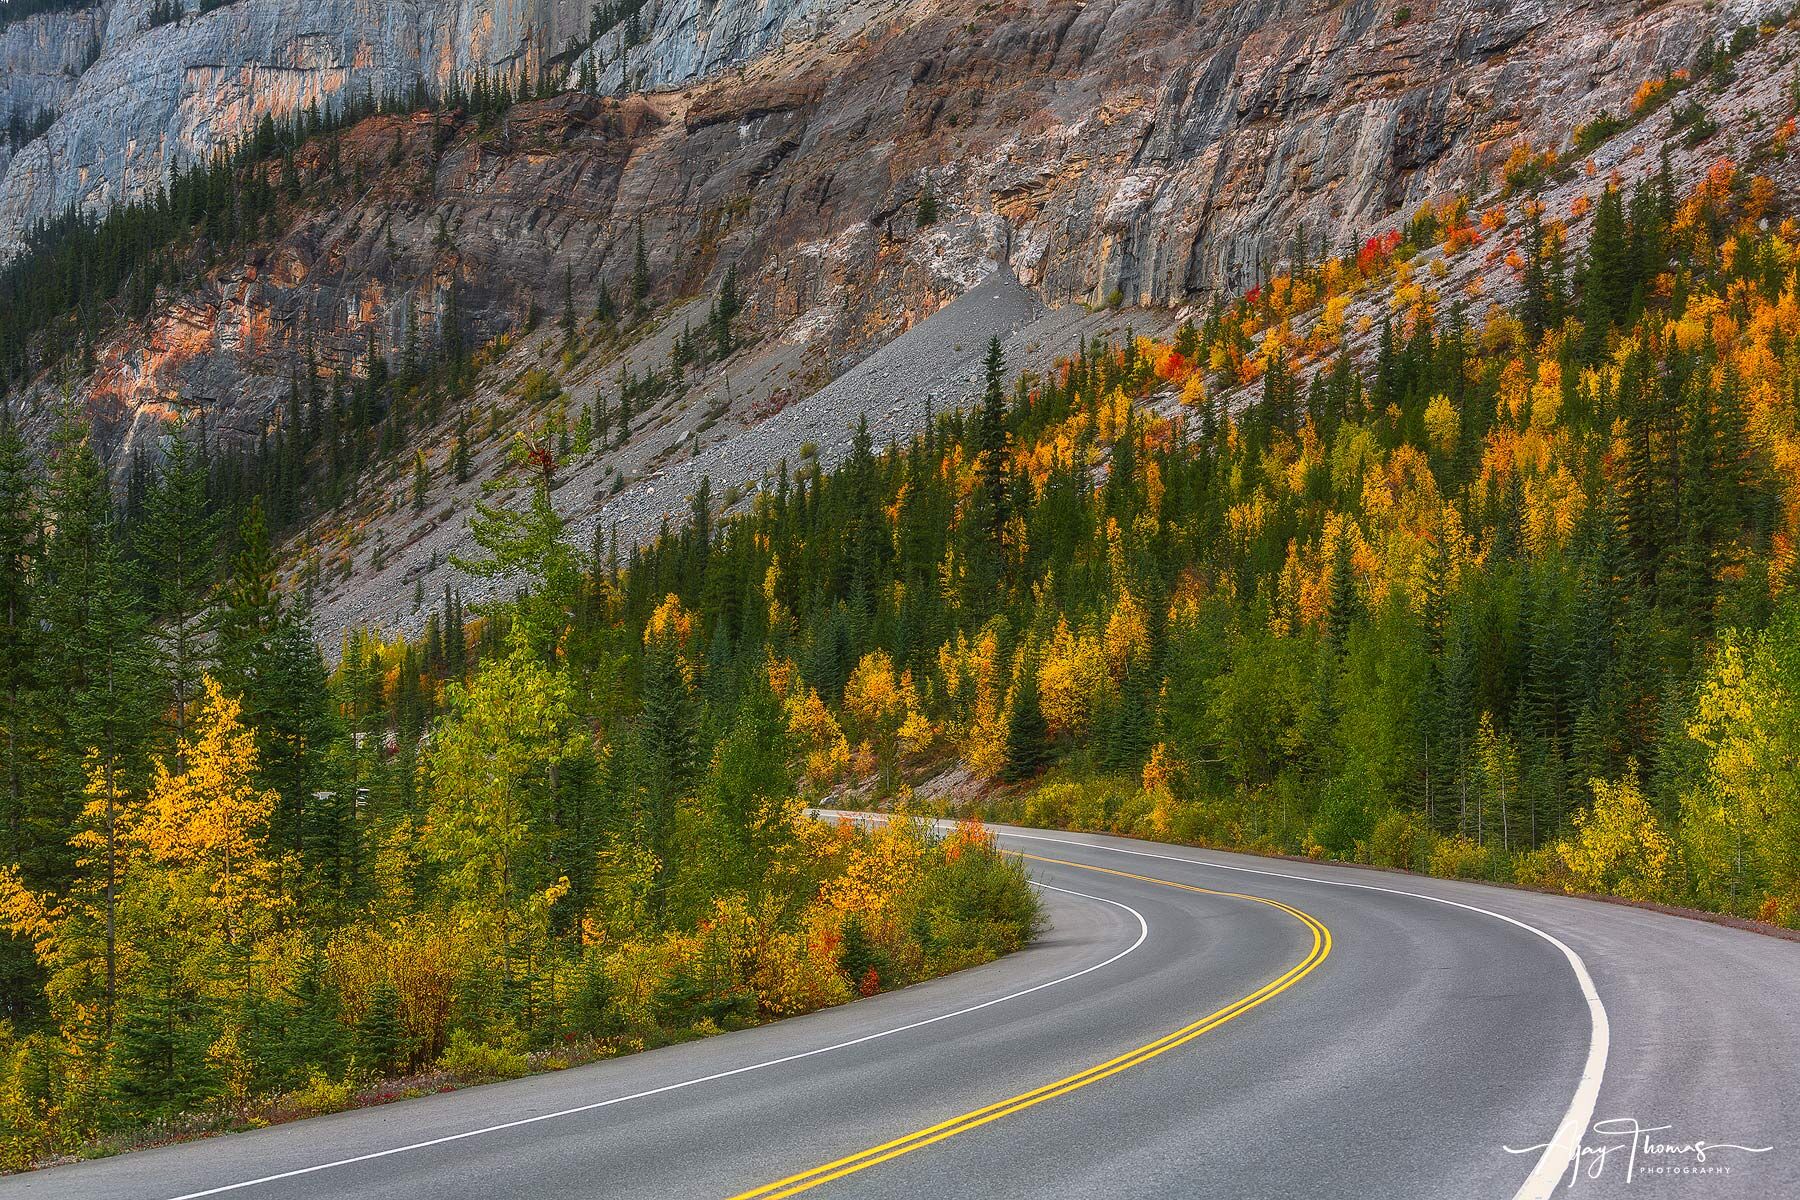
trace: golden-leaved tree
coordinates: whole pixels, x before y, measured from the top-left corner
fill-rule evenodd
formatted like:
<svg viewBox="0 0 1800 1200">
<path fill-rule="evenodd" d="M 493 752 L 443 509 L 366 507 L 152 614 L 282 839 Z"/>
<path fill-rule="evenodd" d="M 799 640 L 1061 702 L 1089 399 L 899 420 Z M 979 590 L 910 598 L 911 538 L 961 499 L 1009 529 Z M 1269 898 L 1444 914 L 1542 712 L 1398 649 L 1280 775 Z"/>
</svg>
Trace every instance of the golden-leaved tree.
<svg viewBox="0 0 1800 1200">
<path fill-rule="evenodd" d="M 1661 900 L 1667 898 L 1673 863 L 1673 844 L 1643 792 L 1634 767 L 1617 781 L 1593 780 L 1594 804 L 1589 812 L 1576 814 L 1574 836 L 1558 845 L 1559 853 L 1571 872 L 1577 890 L 1611 894 L 1634 900 Z"/>
<path fill-rule="evenodd" d="M 553 868 L 555 828 L 552 818 L 564 766 L 587 751 L 587 735 L 572 718 L 565 676 L 547 669 L 522 641 L 508 653 L 485 661 L 468 687 L 453 686 L 447 694 L 448 715 L 438 726 L 426 762 L 433 797 L 420 838 L 425 861 L 434 871 L 443 907 L 467 933 L 488 940 L 498 960 L 493 964 L 503 990 L 511 987 L 520 971 L 528 983 L 549 935 L 551 907 L 570 890 L 567 878 Z"/>
<path fill-rule="evenodd" d="M 284 903 L 276 881 L 286 862 L 268 850 L 267 833 L 277 794 L 255 785 L 258 763 L 254 734 L 241 723 L 241 704 L 207 676 L 192 738 L 180 742 L 175 769 L 158 760 L 146 796 L 125 796 L 99 768 L 90 772 L 86 804 L 73 843 L 79 874 L 66 895 L 50 896 L 29 892 L 11 869 L 0 876 L 0 911 L 15 934 L 28 937 L 48 978 L 46 990 L 57 1024 L 77 1052 L 67 1084 L 74 1104 L 89 1109 L 111 1094 L 148 1113 L 186 1109 L 211 1095 L 231 1039 L 224 1037 L 232 1006 L 246 991 L 253 962 L 278 930 Z"/>
<path fill-rule="evenodd" d="M 1687 733 L 1705 751 L 1705 776 L 1682 797 L 1681 847 L 1698 897 L 1710 907 L 1787 924 L 1800 918 L 1800 645 L 1800 619 L 1790 612 L 1776 627 L 1752 639 L 1727 634 L 1697 692 Z"/>
</svg>

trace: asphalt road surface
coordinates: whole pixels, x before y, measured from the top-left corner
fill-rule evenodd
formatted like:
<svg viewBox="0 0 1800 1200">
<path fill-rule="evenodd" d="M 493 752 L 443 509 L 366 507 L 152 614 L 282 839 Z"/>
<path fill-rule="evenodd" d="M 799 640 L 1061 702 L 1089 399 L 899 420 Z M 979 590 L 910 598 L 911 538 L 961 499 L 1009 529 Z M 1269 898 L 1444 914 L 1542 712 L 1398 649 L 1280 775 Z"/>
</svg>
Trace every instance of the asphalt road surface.
<svg viewBox="0 0 1800 1200">
<path fill-rule="evenodd" d="M 1027 855 L 1053 923 L 1037 944 L 1000 962 L 830 1011 L 572 1070 L 0 1179 L 0 1197 L 110 1198 L 487 1197 L 975 1197 L 1482 1198 L 1550 1195 L 1800 1198 L 1800 943 L 1616 905 L 1321 864 L 1290 863 L 1113 838 L 1000 828 L 1001 846 Z"/>
</svg>

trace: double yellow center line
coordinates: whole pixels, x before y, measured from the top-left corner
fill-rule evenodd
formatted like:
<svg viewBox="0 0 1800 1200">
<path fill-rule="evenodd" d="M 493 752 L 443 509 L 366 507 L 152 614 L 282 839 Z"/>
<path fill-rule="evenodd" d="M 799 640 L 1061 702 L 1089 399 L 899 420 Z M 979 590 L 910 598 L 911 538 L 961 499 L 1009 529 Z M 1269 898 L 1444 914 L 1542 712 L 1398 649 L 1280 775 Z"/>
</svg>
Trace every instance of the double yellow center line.
<svg viewBox="0 0 1800 1200">
<path fill-rule="evenodd" d="M 857 1153 L 735 1196 L 730 1200 L 779 1200 L 866 1169 L 1097 1082 L 1185 1044 L 1261 1004 L 1298 982 L 1328 956 L 1333 941 L 1329 929 L 1314 917 L 1294 907 L 1265 897 L 1217 890 L 1081 863 L 1024 854 L 1024 859 L 1112 875 L 1198 893 L 1250 901 L 1279 909 L 1300 921 L 1312 935 L 1312 947 L 1303 959 L 1257 990 L 1169 1034 L 1078 1073 Z"/>
</svg>

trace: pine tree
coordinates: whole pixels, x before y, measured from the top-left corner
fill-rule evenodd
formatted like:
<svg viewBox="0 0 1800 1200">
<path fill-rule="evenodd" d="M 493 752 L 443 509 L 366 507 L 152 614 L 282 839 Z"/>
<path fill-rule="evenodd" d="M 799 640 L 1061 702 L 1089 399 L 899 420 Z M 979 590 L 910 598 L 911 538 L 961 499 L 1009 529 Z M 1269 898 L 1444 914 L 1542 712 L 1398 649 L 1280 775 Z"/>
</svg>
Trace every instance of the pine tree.
<svg viewBox="0 0 1800 1200">
<path fill-rule="evenodd" d="M 1625 317 L 1629 309 L 1634 286 L 1633 266 L 1620 192 L 1616 186 L 1609 186 L 1604 191 L 1596 209 L 1583 280 L 1582 309 L 1586 356 L 1591 360 L 1597 358 L 1613 325 Z"/>
<path fill-rule="evenodd" d="M 1015 781 L 1027 779 L 1036 775 L 1049 759 L 1048 725 L 1042 710 L 1035 669 L 1028 661 L 1021 669 L 1008 711 L 1005 742 L 1005 778 Z"/>
<path fill-rule="evenodd" d="M 38 853 L 26 849 L 25 862 L 37 859 L 62 882 L 74 864 L 64 839 L 86 801 L 87 769 L 101 772 L 109 796 L 124 792 L 127 778 L 142 767 L 142 753 L 148 732 L 149 668 L 144 620 L 138 590 L 132 585 L 111 511 L 110 489 L 84 422 L 71 415 L 56 437 L 48 514 L 52 529 L 45 546 L 41 612 L 45 677 L 57 683 L 44 693 L 51 757 L 36 810 Z"/>
<path fill-rule="evenodd" d="M 207 664 L 205 643 L 209 624 L 205 601 L 214 581 L 217 526 L 206 500 L 206 468 L 187 437 L 178 428 L 169 434 L 164 462 L 147 501 L 144 519 L 137 529 L 137 538 L 160 627 L 156 635 L 172 734 L 177 741 L 186 737 L 188 711 L 199 695 L 199 679 Z"/>
<path fill-rule="evenodd" d="M 1341 654 L 1358 610 L 1358 601 L 1351 558 L 1351 534 L 1347 529 L 1339 536 L 1332 568 L 1326 618 L 1327 636 L 1333 650 Z"/>
<path fill-rule="evenodd" d="M 27 449 L 12 420 L 10 406 L 0 399 L 0 806 L 0 837 L 5 838 L 5 862 L 17 864 L 24 862 L 28 817 L 26 789 L 35 740 L 34 713 L 37 656 L 34 602 L 37 516 L 34 497 L 36 473 Z M 37 1016 L 42 988 L 30 940 L 9 936 L 0 942 L 0 1017 L 25 1023 Z"/>
<path fill-rule="evenodd" d="M 0 401 L 0 699 L 0 754 L 5 755 L 0 799 L 5 803 L 4 830 L 11 862 L 21 859 L 25 820 L 24 789 L 31 732 L 27 700 L 35 686 L 34 566 L 37 557 L 36 534 L 39 522 L 35 507 L 36 474 L 28 451 L 13 422 L 10 406 Z"/>
<path fill-rule="evenodd" d="M 404 1069 L 409 1058 L 406 1031 L 400 1014 L 400 994 L 392 982 L 382 978 L 369 989 L 366 1008 L 355 1029 L 354 1042 L 355 1058 L 358 1066 L 381 1075 L 393 1075 Z"/>
<path fill-rule="evenodd" d="M 721 361 L 729 357 L 734 349 L 731 323 L 739 311 L 740 302 L 737 293 L 735 264 L 728 267 L 723 277 L 711 315 L 711 321 L 714 337 L 714 357 Z"/>
<path fill-rule="evenodd" d="M 647 805 L 644 821 L 647 846 L 664 866 L 658 877 L 666 882 L 671 864 L 677 802 L 686 795 L 694 780 L 697 753 L 695 705 L 687 675 L 676 647 L 665 637 L 653 637 L 646 647 L 643 661 L 642 706 L 639 722 L 639 740 Z"/>
<path fill-rule="evenodd" d="M 440 322 L 442 353 L 452 378 L 459 378 L 464 367 L 466 354 L 459 287 L 453 278 L 446 292 L 444 308 Z"/>
<path fill-rule="evenodd" d="M 219 680 L 242 699 L 242 721 L 256 732 L 260 785 L 273 789 L 278 797 L 270 831 L 271 844 L 313 860 L 316 843 L 332 845 L 349 835 L 338 828 L 317 829 L 309 808 L 332 732 L 325 669 L 304 612 L 290 611 L 284 602 L 259 498 L 253 498 L 238 529 L 240 546 L 225 590 L 217 637 Z M 283 887 L 299 887 L 300 880 L 283 880 Z"/>
<path fill-rule="evenodd" d="M 1534 346 L 1546 331 L 1560 321 L 1561 298 L 1558 275 L 1553 263 L 1545 254 L 1545 232 L 1541 221 L 1539 205 L 1533 203 L 1521 240 L 1525 250 L 1525 265 L 1522 296 L 1519 313 L 1528 338 Z"/>
<path fill-rule="evenodd" d="M 457 484 L 466 483 L 470 477 L 471 461 L 469 447 L 469 435 L 466 411 L 459 414 L 452 452 L 452 471 Z"/>
<path fill-rule="evenodd" d="M 640 317 L 645 313 L 650 292 L 650 280 L 642 219 L 637 222 L 635 235 L 633 265 L 630 283 L 631 294 L 634 308 Z"/>
<path fill-rule="evenodd" d="M 156 945 L 138 948 L 147 958 L 143 981 L 120 1011 L 118 1034 L 113 1047 L 112 1081 L 115 1097 L 140 1119 L 172 1115 L 198 1108 L 217 1091 L 218 1079 L 207 1054 L 217 1030 L 213 1012 L 175 957 L 174 947 Z"/>
<path fill-rule="evenodd" d="M 631 393 L 629 387 L 622 387 L 616 418 L 616 435 L 614 443 L 615 448 L 623 448 L 630 438 L 633 415 L 631 405 Z"/>
<path fill-rule="evenodd" d="M 1004 533 L 1009 518 L 1008 503 L 1009 477 L 1003 351 L 997 336 L 991 339 L 984 360 L 984 388 L 982 405 L 975 419 L 976 484 L 969 507 L 969 527 L 973 539 L 969 585 L 978 610 L 993 604 L 1004 579 L 1005 559 Z"/>
<path fill-rule="evenodd" d="M 287 986 L 284 1048 L 295 1069 L 294 1076 L 303 1079 L 309 1071 L 316 1070 L 330 1078 L 340 1078 L 345 1068 L 348 1033 L 341 1019 L 342 1002 L 336 986 L 327 974 L 324 955 L 316 947 L 303 960 L 298 976 Z"/>
<path fill-rule="evenodd" d="M 258 671 L 266 659 L 281 617 L 278 568 L 268 534 L 261 498 L 254 496 L 243 514 L 237 530 L 238 549 L 225 587 L 219 620 L 217 650 L 221 681 L 233 692 L 246 693 L 255 686 Z"/>
<path fill-rule="evenodd" d="M 921 189 L 916 205 L 915 216 L 916 226 L 921 229 L 928 227 L 935 223 L 939 215 L 939 204 L 932 190 L 927 186 Z"/>
</svg>

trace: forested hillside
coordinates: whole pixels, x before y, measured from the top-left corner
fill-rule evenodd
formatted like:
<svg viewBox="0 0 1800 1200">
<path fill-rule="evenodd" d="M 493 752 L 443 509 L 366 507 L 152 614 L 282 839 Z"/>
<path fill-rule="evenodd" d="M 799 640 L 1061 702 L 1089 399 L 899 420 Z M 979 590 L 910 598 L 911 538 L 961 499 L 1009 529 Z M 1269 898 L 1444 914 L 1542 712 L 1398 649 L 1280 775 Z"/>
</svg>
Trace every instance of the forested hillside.
<svg viewBox="0 0 1800 1200">
<path fill-rule="evenodd" d="M 1800 663 L 1796 395 L 1796 223 L 1779 215 L 1769 181 L 1722 159 L 1690 189 L 1663 170 L 1628 190 L 1596 180 L 1591 246 L 1572 252 L 1561 215 L 1522 193 L 1476 216 L 1462 200 L 1420 212 L 1404 233 L 1372 239 L 1357 254 L 1300 267 L 1184 328 L 1172 344 L 1090 345 L 1050 377 L 1009 380 L 992 354 L 985 404 L 880 455 L 863 438 L 847 466 L 824 477 L 805 468 L 718 530 L 698 496 L 691 524 L 627 563 L 620 584 L 627 629 L 673 592 L 696 610 L 711 678 L 741 679 L 769 658 L 792 663 L 833 720 L 816 724 L 813 781 L 875 776 L 877 795 L 903 790 L 906 770 L 954 754 L 974 777 L 1011 783 L 974 807 L 989 814 L 1689 904 L 1791 925 L 1800 920 L 1800 810 L 1793 776 Z M 1493 263 L 1520 296 L 1510 307 L 1434 292 L 1441 265 L 1521 222 L 1528 254 Z M 1386 296 L 1369 363 L 1339 352 L 1347 302 Z"/>
<path fill-rule="evenodd" d="M 257 494 L 229 537 L 218 525 L 242 473 L 177 434 L 136 515 L 116 505 L 84 425 L 71 418 L 40 475 L 11 424 L 0 421 L 0 724 L 7 864 L 1 872 L 0 1166 L 17 1169 L 62 1153 L 273 1120 L 560 1066 L 816 1008 L 985 960 L 1027 941 L 1038 917 L 1023 876 L 976 826 L 940 837 L 907 822 L 864 833 L 807 819 L 797 779 L 806 696 L 794 677 L 760 665 L 729 688 L 707 667 L 701 627 L 673 594 L 633 626 L 593 619 L 619 613 L 615 580 L 551 538 L 542 491 L 528 518 L 495 510 L 478 519 L 479 570 L 524 570 L 537 581 L 530 594 L 466 628 L 454 595 L 423 648 L 347 647 L 343 666 L 329 676 L 299 600 L 282 593 Z"/>
</svg>

